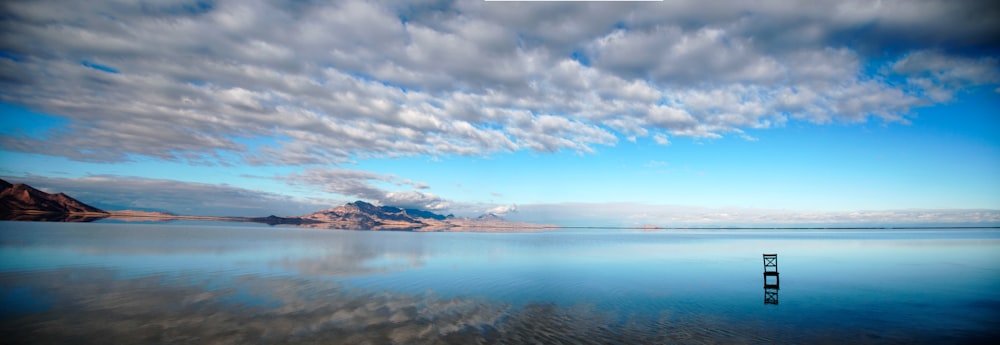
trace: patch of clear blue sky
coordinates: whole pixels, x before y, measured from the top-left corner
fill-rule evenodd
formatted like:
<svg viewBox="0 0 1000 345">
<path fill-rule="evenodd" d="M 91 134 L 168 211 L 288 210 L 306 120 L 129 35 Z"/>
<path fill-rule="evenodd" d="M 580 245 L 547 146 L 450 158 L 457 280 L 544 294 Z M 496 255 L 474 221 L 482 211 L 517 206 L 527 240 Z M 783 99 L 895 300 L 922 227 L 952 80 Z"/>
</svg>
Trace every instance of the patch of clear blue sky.
<svg viewBox="0 0 1000 345">
<path fill-rule="evenodd" d="M 84 66 L 104 72 L 115 74 L 121 73 L 116 69 L 112 67 L 105 65 L 85 60 L 80 63 Z"/>
<path fill-rule="evenodd" d="M 32 111 L 24 107 L 3 102 L 0 102 L 0 134 L 5 135 L 24 135 L 36 138 L 41 138 L 48 130 L 62 127 L 70 123 L 69 121 L 60 117 L 54 116 Z"/>
</svg>

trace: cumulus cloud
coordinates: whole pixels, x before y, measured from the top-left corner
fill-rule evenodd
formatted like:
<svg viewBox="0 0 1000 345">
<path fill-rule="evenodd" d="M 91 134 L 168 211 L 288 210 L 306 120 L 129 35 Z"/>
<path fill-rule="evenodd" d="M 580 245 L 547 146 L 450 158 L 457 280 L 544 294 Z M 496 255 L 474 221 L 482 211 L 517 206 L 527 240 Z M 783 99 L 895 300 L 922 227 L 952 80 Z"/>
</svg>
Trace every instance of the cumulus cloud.
<svg viewBox="0 0 1000 345">
<path fill-rule="evenodd" d="M 662 145 L 669 145 L 670 143 L 669 138 L 665 135 L 661 133 L 656 133 L 658 134 L 653 135 L 653 139 L 657 144 Z"/>
<path fill-rule="evenodd" d="M 487 213 L 498 215 L 504 215 L 517 212 L 518 207 L 515 203 L 510 205 L 503 205 L 497 206 L 487 210 Z"/>
<path fill-rule="evenodd" d="M 813 3 L 793 8 L 780 1 L 747 2 L 561 3 L 502 4 L 477 1 L 400 3 L 395 1 L 298 2 L 250 0 L 77 3 L 54 1 L 6 1 L 0 8 L 0 100 L 69 120 L 39 136 L 11 135 L 0 138 L 1 148 L 105 163 L 147 158 L 210 164 L 336 164 L 358 159 L 420 155 L 485 155 L 526 150 L 542 152 L 571 151 L 587 154 L 603 146 L 646 137 L 664 145 L 670 137 L 714 138 L 742 134 L 741 129 L 778 127 L 789 121 L 829 122 L 907 121 L 911 108 L 947 101 L 961 88 L 998 83 L 997 59 L 976 54 L 1000 45 L 999 6 L 981 1 L 846 1 Z M 427 197 L 408 193 L 409 200 Z"/>
<path fill-rule="evenodd" d="M 107 210 L 119 210 L 130 209 L 163 211 L 186 215 L 235 216 L 300 215 L 330 207 L 340 202 L 329 199 L 297 198 L 266 192 L 225 185 L 179 181 L 173 180 L 111 175 L 96 175 L 78 178 L 61 178 L 30 175 L 15 177 L 2 177 L 10 183 L 24 183 L 49 192 L 63 192 L 85 203 Z"/>
<path fill-rule="evenodd" d="M 451 202 L 431 193 L 418 190 L 430 188 L 427 184 L 398 178 L 393 175 L 346 169 L 325 169 L 313 168 L 301 173 L 292 174 L 278 178 L 292 184 L 320 187 L 324 191 L 340 195 L 358 198 L 382 204 L 400 207 L 430 210 L 441 210 L 449 208 Z M 392 190 L 382 186 L 377 186 L 378 183 L 406 187 L 415 188 L 411 190 Z"/>
<path fill-rule="evenodd" d="M 893 72 L 907 76 L 907 81 L 916 88 L 923 91 L 929 98 L 935 101 L 942 102 L 950 100 L 956 90 L 973 85 L 994 84 L 1000 81 L 1000 65 L 995 57 L 983 57 L 975 58 L 956 56 L 951 56 L 936 50 L 922 50 L 910 53 L 894 63 L 892 67 Z"/>
</svg>

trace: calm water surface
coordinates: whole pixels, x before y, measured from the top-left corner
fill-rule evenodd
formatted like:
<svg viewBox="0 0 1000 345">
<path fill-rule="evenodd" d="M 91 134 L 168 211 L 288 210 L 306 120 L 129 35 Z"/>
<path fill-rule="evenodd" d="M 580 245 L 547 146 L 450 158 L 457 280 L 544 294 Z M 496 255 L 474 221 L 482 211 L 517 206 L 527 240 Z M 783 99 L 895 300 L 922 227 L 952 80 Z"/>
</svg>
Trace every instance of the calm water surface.
<svg viewBox="0 0 1000 345">
<path fill-rule="evenodd" d="M 169 224 L 51 223 L 0 222 L 0 329 L 7 343 L 340 343 L 348 344 L 593 343 L 641 344 L 680 343 L 988 343 L 1000 337 L 1000 232 L 994 229 L 886 230 L 696 230 L 649 232 L 607 229 L 568 230 L 525 234 L 369 232 L 255 226 L 230 223 Z M 764 290 L 762 253 L 778 253 L 780 289 Z"/>
</svg>

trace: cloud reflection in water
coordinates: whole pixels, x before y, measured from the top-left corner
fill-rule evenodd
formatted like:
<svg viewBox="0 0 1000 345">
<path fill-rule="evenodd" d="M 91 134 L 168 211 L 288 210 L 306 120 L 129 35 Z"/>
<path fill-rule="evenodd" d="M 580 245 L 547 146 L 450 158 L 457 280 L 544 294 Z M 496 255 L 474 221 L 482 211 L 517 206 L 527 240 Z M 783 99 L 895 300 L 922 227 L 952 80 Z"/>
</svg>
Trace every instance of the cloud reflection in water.
<svg viewBox="0 0 1000 345">
<path fill-rule="evenodd" d="M 16 286 L 30 286 L 33 296 L 54 301 L 52 308 L 44 311 L 29 311 L 3 320 L 0 330 L 15 343 L 149 343 L 170 342 L 211 344 L 230 343 L 428 344 L 547 343 L 561 342 L 590 343 L 657 343 L 667 341 L 740 341 L 767 342 L 768 338 L 752 333 L 752 329 L 712 318 L 682 320 L 665 313 L 657 319 L 619 318 L 588 305 L 563 306 L 547 303 L 534 303 L 519 307 L 470 298 L 443 298 L 428 294 L 377 292 L 348 288 L 336 283 L 244 275 L 229 279 L 192 276 L 154 276 L 120 279 L 114 270 L 91 268 L 0 275 L 0 286 L 5 292 Z"/>
</svg>

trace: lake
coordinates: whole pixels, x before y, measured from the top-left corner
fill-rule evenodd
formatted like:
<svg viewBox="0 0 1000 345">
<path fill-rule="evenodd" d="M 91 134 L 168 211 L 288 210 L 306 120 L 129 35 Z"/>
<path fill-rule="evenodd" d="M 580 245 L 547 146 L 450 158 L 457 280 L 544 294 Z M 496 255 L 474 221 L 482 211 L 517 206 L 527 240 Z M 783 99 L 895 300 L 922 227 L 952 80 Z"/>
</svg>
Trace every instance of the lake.
<svg viewBox="0 0 1000 345">
<path fill-rule="evenodd" d="M 3 343 L 168 343 L 500 344 L 819 343 L 988 343 L 1000 337 L 1000 232 L 996 229 L 780 230 L 679 230 L 569 229 L 537 233 L 432 233 L 320 230 L 233 223 L 193 223 L 153 224 L 0 222 L 0 294 Z M 776 288 L 764 288 L 763 253 L 777 253 L 780 282 Z"/>
</svg>

